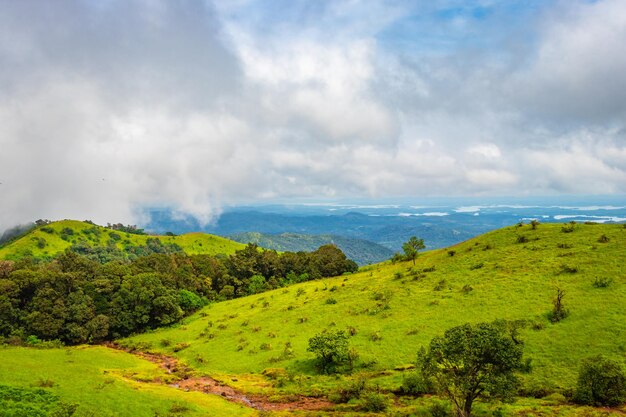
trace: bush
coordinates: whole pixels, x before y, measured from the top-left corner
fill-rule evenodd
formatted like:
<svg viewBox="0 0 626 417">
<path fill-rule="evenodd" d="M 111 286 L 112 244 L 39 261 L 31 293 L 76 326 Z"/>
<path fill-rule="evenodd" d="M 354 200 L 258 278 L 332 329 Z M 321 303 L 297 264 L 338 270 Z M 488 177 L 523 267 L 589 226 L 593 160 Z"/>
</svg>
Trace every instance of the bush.
<svg viewBox="0 0 626 417">
<path fill-rule="evenodd" d="M 612 282 L 612 279 L 610 278 L 604 277 L 600 278 L 596 277 L 594 282 L 593 285 L 596 288 L 605 288 L 609 286 Z"/>
<path fill-rule="evenodd" d="M 404 375 L 402 385 L 400 389 L 401 392 L 406 395 L 412 395 L 416 396 L 421 395 L 428 394 L 433 392 L 433 388 L 431 382 L 423 378 L 421 374 L 417 372 L 411 372 Z"/>
<path fill-rule="evenodd" d="M 626 402 L 626 376 L 620 364 L 616 362 L 600 356 L 596 356 L 583 361 L 579 373 L 577 385 L 573 397 L 574 401 L 580 404 L 596 406 L 617 406 Z"/>
<path fill-rule="evenodd" d="M 548 318 L 552 323 L 556 323 L 562 320 L 568 316 L 569 312 L 564 306 L 562 301 L 566 292 L 560 288 L 556 288 L 556 295 L 553 301 L 553 310 L 548 313 Z"/>
<path fill-rule="evenodd" d="M 389 404 L 388 400 L 386 396 L 380 393 L 376 392 L 367 392 L 361 395 L 361 407 L 364 411 L 373 412 L 380 412 L 384 411 L 388 408 Z"/>
<path fill-rule="evenodd" d="M 333 331 L 319 334 L 309 339 L 309 345 L 307 351 L 313 352 L 317 358 L 317 365 L 319 370 L 324 373 L 331 373 L 336 371 L 338 367 L 346 364 L 349 360 L 349 347 L 348 336 L 342 331 L 331 332 Z"/>
<path fill-rule="evenodd" d="M 429 411 L 432 417 L 448 417 L 452 414 L 451 413 L 449 409 L 445 403 L 439 402 L 437 402 L 433 404 L 433 405 L 429 407 Z"/>
<path fill-rule="evenodd" d="M 331 397 L 331 400 L 336 403 L 346 403 L 353 399 L 359 399 L 366 387 L 366 379 L 362 377 L 359 377 L 352 381 L 351 381 L 344 385 L 339 387 Z"/>
<path fill-rule="evenodd" d="M 604 234 L 598 238 L 598 242 L 601 243 L 608 243 L 610 239 Z"/>
</svg>

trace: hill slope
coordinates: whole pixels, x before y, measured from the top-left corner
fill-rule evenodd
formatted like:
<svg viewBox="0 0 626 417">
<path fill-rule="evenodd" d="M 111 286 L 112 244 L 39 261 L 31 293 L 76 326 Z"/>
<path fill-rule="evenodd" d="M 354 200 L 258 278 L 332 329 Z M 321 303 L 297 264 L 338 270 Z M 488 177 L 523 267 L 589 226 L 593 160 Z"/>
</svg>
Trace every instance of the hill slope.
<svg viewBox="0 0 626 417">
<path fill-rule="evenodd" d="M 388 259 L 393 255 L 393 251 L 382 245 L 366 240 L 335 235 L 312 235 L 293 233 L 269 234 L 257 232 L 247 232 L 245 233 L 240 233 L 229 236 L 233 240 L 243 243 L 255 243 L 262 247 L 279 251 L 290 251 L 294 252 L 303 251 L 314 251 L 323 245 L 331 243 L 336 245 L 345 253 L 348 258 L 353 260 L 360 265 L 364 265 L 381 262 Z"/>
<path fill-rule="evenodd" d="M 130 245 L 135 246 L 144 246 L 148 243 L 148 239 L 158 238 L 163 245 L 174 244 L 179 245 L 186 254 L 231 254 L 244 247 L 244 245 L 222 237 L 203 233 L 193 233 L 177 236 L 159 236 L 141 235 L 121 232 L 84 222 L 71 220 L 64 220 L 51 223 L 45 226 L 35 228 L 23 236 L 0 247 L 0 259 L 14 259 L 30 255 L 36 257 L 51 257 L 75 244 L 82 242 L 95 247 L 105 247 L 111 244 L 121 250 Z"/>
<path fill-rule="evenodd" d="M 213 304 L 178 326 L 130 338 L 125 343 L 176 356 L 200 371 L 215 374 L 242 374 L 259 373 L 266 368 L 283 367 L 289 372 L 309 374 L 305 388 L 313 393 L 332 381 L 315 375 L 311 353 L 307 352 L 308 338 L 326 329 L 352 330 L 351 344 L 359 351 L 361 364 L 370 364 L 366 369 L 384 375 L 378 383 L 397 389 L 403 374 L 385 371 L 414 361 L 417 350 L 448 328 L 467 322 L 491 321 L 497 319 L 524 320 L 521 336 L 525 341 L 525 355 L 532 359 L 533 371 L 524 377 L 526 389 L 548 392 L 573 386 L 581 358 L 599 354 L 623 360 L 626 346 L 626 231 L 622 225 L 598 225 L 576 224 L 571 233 L 564 233 L 560 224 L 541 224 L 534 230 L 528 225 L 501 229 L 446 249 L 421 254 L 416 263 L 382 264 L 363 269 L 357 274 L 301 284 L 245 298 Z M 571 314 L 564 320 L 553 325 L 547 318 L 557 286 L 565 291 L 564 304 Z M 595 278 L 611 282 L 606 288 L 594 287 Z M 301 382 L 293 390 L 304 390 Z M 290 349 L 294 356 L 284 354 Z"/>
</svg>

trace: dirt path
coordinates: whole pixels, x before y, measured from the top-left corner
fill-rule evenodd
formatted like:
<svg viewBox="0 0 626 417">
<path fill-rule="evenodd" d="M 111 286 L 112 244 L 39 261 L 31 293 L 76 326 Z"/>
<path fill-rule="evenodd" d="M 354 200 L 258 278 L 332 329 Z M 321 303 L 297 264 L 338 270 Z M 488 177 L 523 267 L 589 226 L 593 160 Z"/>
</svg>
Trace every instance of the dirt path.
<svg viewBox="0 0 626 417">
<path fill-rule="evenodd" d="M 176 382 L 169 384 L 169 386 L 187 391 L 195 391 L 213 395 L 218 395 L 230 401 L 262 411 L 292 411 L 301 410 L 305 411 L 330 410 L 334 404 L 323 398 L 292 395 L 288 396 L 284 402 L 270 401 L 268 396 L 260 395 L 249 395 L 207 376 L 197 377 L 192 376 L 192 369 L 181 363 L 175 358 L 161 354 L 143 352 L 125 348 L 115 343 L 108 342 L 103 345 L 108 348 L 127 352 L 157 364 L 165 370 L 177 378 Z"/>
</svg>

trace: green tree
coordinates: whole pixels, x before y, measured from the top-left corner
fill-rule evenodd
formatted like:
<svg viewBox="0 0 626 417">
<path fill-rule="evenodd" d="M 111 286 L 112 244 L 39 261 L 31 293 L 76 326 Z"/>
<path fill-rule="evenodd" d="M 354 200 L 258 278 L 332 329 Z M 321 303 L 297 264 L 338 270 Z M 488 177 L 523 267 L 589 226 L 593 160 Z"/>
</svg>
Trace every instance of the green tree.
<svg viewBox="0 0 626 417">
<path fill-rule="evenodd" d="M 583 361 L 579 374 L 577 385 L 574 395 L 574 401 L 581 404 L 596 406 L 618 406 L 626 402 L 626 376 L 620 364 L 616 362 L 600 356 L 596 356 Z"/>
<path fill-rule="evenodd" d="M 317 335 L 309 339 L 309 345 L 307 350 L 314 353 L 317 357 L 317 365 L 320 370 L 325 373 L 331 373 L 336 371 L 338 367 L 348 363 L 350 357 L 349 352 L 349 347 L 348 336 L 342 331 L 328 331 Z"/>
<path fill-rule="evenodd" d="M 516 391 L 518 380 L 513 372 L 522 369 L 522 344 L 513 340 L 502 325 L 486 323 L 473 325 L 467 324 L 449 329 L 441 336 L 433 338 L 427 351 L 423 349 L 418 356 L 423 377 L 432 381 L 436 390 L 450 399 L 458 417 L 470 417 L 473 403 L 477 399 L 482 398 L 486 399 L 495 398 L 503 400 L 510 400 Z"/>
<path fill-rule="evenodd" d="M 418 251 L 424 249 L 425 247 L 423 239 L 419 239 L 415 236 L 412 236 L 407 242 L 403 243 L 402 247 L 405 254 L 405 259 L 412 260 L 415 266 L 415 260 L 418 255 Z"/>
</svg>

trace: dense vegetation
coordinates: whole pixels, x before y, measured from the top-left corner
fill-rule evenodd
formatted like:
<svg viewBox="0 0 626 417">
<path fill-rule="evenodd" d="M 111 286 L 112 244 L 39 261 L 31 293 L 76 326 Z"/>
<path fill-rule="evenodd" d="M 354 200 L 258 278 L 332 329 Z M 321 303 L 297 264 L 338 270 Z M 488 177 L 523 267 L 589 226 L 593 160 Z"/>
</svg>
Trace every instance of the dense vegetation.
<svg viewBox="0 0 626 417">
<path fill-rule="evenodd" d="M 34 345 L 41 340 L 59 340 L 68 344 L 92 343 L 128 335 L 151 328 L 172 324 L 211 301 L 230 299 L 260 292 L 298 282 L 356 271 L 357 266 L 333 245 L 327 245 L 309 253 L 278 253 L 249 245 L 229 256 L 186 255 L 177 244 L 164 244 L 157 238 L 148 237 L 145 245 L 129 245 L 124 252 L 115 246 L 92 246 L 82 240 L 50 260 L 29 257 L 16 261 L 0 261 L 0 336 L 16 342 L 25 340 Z M 73 229 L 63 228 L 62 233 L 73 236 Z M 97 228 L 89 228 L 85 230 L 99 232 Z"/>
</svg>

